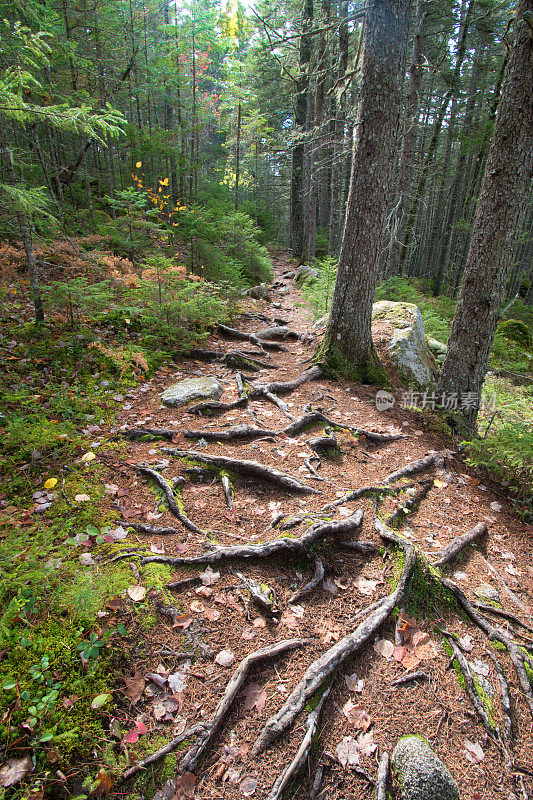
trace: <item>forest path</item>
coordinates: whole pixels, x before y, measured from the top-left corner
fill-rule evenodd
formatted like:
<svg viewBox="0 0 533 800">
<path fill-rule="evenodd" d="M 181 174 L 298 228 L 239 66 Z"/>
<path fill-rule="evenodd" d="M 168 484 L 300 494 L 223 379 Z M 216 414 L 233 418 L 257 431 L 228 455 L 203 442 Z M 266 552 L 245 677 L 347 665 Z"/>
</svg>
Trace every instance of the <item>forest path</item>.
<svg viewBox="0 0 533 800">
<path fill-rule="evenodd" d="M 503 609 L 528 623 L 533 602 L 530 528 L 516 519 L 501 487 L 481 483 L 429 415 L 395 406 L 384 413 L 375 408 L 375 388 L 319 377 L 283 394 L 281 407 L 265 393 L 216 416 L 194 416 L 185 409 L 162 407 L 159 395 L 171 384 L 186 377 L 214 376 L 225 386 L 222 403 L 239 400 L 236 369 L 224 363 L 186 359 L 164 368 L 133 394 L 118 423 L 119 435 L 137 428 L 169 430 L 170 441 L 130 441 L 124 448 L 122 466 L 109 463 L 110 505 L 121 512 L 123 526 L 136 525 L 127 549 L 157 560 L 215 554 L 212 567 L 174 564 L 164 581 L 188 581 L 152 595 L 131 640 L 131 664 L 123 713 L 143 731 L 144 756 L 199 722 L 198 741 L 206 750 L 189 751 L 183 775 L 156 794 L 156 798 L 275 798 L 271 786 L 296 755 L 308 716 L 304 709 L 289 733 L 263 752 L 253 748 L 268 719 L 278 711 L 313 662 L 350 634 L 364 619 L 374 621 L 370 607 L 384 610 L 387 599 L 403 604 L 392 588 L 409 561 L 410 543 L 430 562 L 454 539 L 484 522 L 489 531 L 442 570 L 474 603 L 482 593 L 497 598 Z M 533 789 L 533 756 L 530 745 L 531 713 L 507 653 L 493 651 L 484 632 L 448 601 L 441 602 L 443 587 L 414 580 L 406 597 L 402 624 L 387 609 L 347 659 L 330 665 L 333 681 L 319 721 L 319 733 L 294 797 L 370 798 L 380 755 L 406 734 L 421 734 L 434 748 L 457 780 L 463 800 L 525 798 Z M 275 261 L 274 295 L 281 308 L 247 298 L 236 328 L 251 334 L 282 321 L 301 337 L 282 341 L 286 351 L 262 352 L 251 343 L 214 334 L 201 347 L 226 353 L 256 350 L 255 358 L 274 367 L 244 374 L 253 386 L 292 381 L 311 366 L 317 337 L 309 334 L 310 312 L 287 273 L 293 266 L 283 253 Z M 496 665 L 488 654 L 496 655 L 508 679 L 517 734 L 515 744 L 500 746 L 482 725 L 450 662 L 437 624 L 460 639 L 460 646 L 504 741 L 505 720 Z M 167 448 L 256 462 L 289 475 L 319 493 L 289 490 L 278 482 L 261 480 L 232 466 L 208 474 L 185 472 L 189 465 Z M 335 425 L 340 454 L 322 456 L 319 469 L 309 442 L 323 434 L 324 423 L 296 433 L 282 430 L 311 410 L 321 410 Z M 304 639 L 258 660 L 226 706 L 215 711 L 238 664 L 252 652 L 289 639 Z M 414 505 L 401 529 L 405 560 L 374 527 L 375 501 L 382 521 Z M 184 436 L 184 429 L 226 435 L 236 425 L 267 429 L 265 437 L 197 442 Z M 491 613 L 489 621 L 521 644 L 532 645 L 531 632 Z M 136 471 L 137 465 L 157 470 L 172 489 L 167 491 L 176 514 L 163 507 L 148 472 Z M 420 464 L 410 478 L 393 477 L 392 473 L 433 453 L 441 456 Z M 296 545 L 292 555 L 283 544 L 272 556 L 261 545 L 284 536 Z M 367 486 L 382 486 L 382 493 L 341 500 L 346 493 Z M 314 545 L 297 550 L 297 540 L 314 531 L 309 522 L 319 523 Z M 153 602 L 159 613 L 155 627 L 143 629 L 141 622 Z M 216 548 L 255 545 L 244 560 Z M 377 443 L 342 426 L 383 433 L 388 441 Z M 152 565 L 134 560 L 131 567 L 140 585 Z M 146 766 L 147 787 L 164 783 L 155 766 Z M 419 670 L 427 677 L 393 687 L 393 680 Z M 315 588 L 296 600 L 293 594 L 315 576 Z M 132 766 L 140 760 L 136 745 L 126 744 Z M 339 539 L 368 543 L 353 549 L 340 545 Z M 317 518 L 316 511 L 335 500 L 339 504 Z M 394 490 L 389 495 L 383 482 L 387 475 Z M 289 518 L 300 523 L 282 530 Z M 225 491 L 235 496 L 229 509 Z M 192 665 L 183 655 L 196 652 Z M 356 511 L 365 512 L 360 527 Z"/>
</svg>

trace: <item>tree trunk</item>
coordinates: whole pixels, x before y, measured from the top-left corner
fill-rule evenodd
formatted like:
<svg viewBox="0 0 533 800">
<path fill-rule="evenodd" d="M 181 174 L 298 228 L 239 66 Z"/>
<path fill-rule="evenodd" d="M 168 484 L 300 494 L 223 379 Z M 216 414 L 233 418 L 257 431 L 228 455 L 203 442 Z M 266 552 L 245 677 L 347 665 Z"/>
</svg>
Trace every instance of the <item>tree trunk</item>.
<svg viewBox="0 0 533 800">
<path fill-rule="evenodd" d="M 292 154 L 291 197 L 290 222 L 291 234 L 291 248 L 295 256 L 301 257 L 303 249 L 304 208 L 304 166 L 305 156 L 304 131 L 307 115 L 309 80 L 309 69 L 311 57 L 311 39 L 310 34 L 313 18 L 313 0 L 305 0 L 302 19 L 302 31 L 300 41 L 299 64 L 299 75 L 296 85 L 296 93 L 294 105 L 294 135 L 296 143 L 293 147 Z"/>
<path fill-rule="evenodd" d="M 452 326 L 450 341 L 439 384 L 439 391 L 449 393 L 460 393 L 460 417 L 470 432 L 475 432 L 481 392 L 493 339 L 500 314 L 510 267 L 507 237 L 533 174 L 533 42 L 531 22 L 533 15 L 533 0 L 520 0 L 517 10 L 515 36 L 503 84 L 493 137 L 476 212 L 466 267 L 457 307 Z"/>
<path fill-rule="evenodd" d="M 374 0 L 367 16 L 359 104 L 346 221 L 330 317 L 321 354 L 326 366 L 359 380 L 374 382 L 384 377 L 372 342 L 371 325 L 372 306 L 379 270 L 379 263 L 386 216 L 393 159 L 396 145 L 408 32 L 410 0 Z"/>
</svg>

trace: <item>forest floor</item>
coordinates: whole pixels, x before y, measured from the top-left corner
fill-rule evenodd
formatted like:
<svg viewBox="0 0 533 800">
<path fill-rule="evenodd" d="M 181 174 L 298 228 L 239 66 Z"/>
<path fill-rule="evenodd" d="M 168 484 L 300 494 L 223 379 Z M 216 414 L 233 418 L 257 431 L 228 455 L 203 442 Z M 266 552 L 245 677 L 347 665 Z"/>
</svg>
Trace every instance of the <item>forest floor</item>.
<svg viewBox="0 0 533 800">
<path fill-rule="evenodd" d="M 275 781 L 295 756 L 317 697 L 310 699 L 288 732 L 259 755 L 252 749 L 265 723 L 280 709 L 311 664 L 356 629 L 370 615 L 370 606 L 392 594 L 408 559 L 390 540 L 383 540 L 374 524 L 377 503 L 382 521 L 414 498 L 420 499 L 398 530 L 430 564 L 456 538 L 484 522 L 489 531 L 441 570 L 474 603 L 483 600 L 485 619 L 531 653 L 533 593 L 532 528 L 516 518 L 507 490 L 467 466 L 438 416 L 400 407 L 401 388 L 391 372 L 392 391 L 398 402 L 385 412 L 375 408 L 376 388 L 318 377 L 283 395 L 284 410 L 264 395 L 210 418 L 161 405 L 160 393 L 182 378 L 214 375 L 225 388 L 221 401 L 228 404 L 239 399 L 235 369 L 222 363 L 187 359 L 162 366 L 151 379 L 130 390 L 111 427 L 99 427 L 98 440 L 116 443 L 109 449 L 94 447 L 96 457 L 83 466 L 106 486 L 97 508 L 102 519 L 114 519 L 125 538 L 90 549 L 81 544 L 81 568 L 104 573 L 121 567 L 120 589 L 101 606 L 97 638 L 105 628 L 127 632 L 114 639 L 122 676 L 112 688 L 114 708 L 102 711 L 110 734 L 95 750 L 96 764 L 103 764 L 90 795 L 136 798 L 268 798 Z M 395 610 L 348 659 L 337 665 L 308 760 L 295 786 L 295 798 L 372 798 L 379 757 L 407 733 L 424 736 L 450 770 L 460 788 L 462 800 L 524 800 L 533 794 L 532 714 L 505 648 L 489 640 L 444 587 L 418 566 L 399 615 Z M 256 352 L 255 357 L 269 365 L 245 380 L 245 386 L 291 381 L 311 366 L 318 339 L 308 306 L 286 274 L 293 265 L 282 253 L 276 260 L 273 297 L 282 307 L 247 298 L 235 326 L 251 334 L 282 321 L 300 336 L 283 342 L 285 352 Z M 299 538 L 311 530 L 308 515 L 335 501 L 326 521 L 349 523 L 359 508 L 365 516 L 352 541 L 372 544 L 362 553 L 342 545 L 333 534 L 295 556 L 262 554 L 200 566 L 143 563 L 142 556 L 159 559 L 215 554 L 218 547 L 260 545 L 283 536 Z M 300 639 L 289 652 L 259 660 L 247 676 L 196 766 L 172 784 L 167 783 L 195 738 L 124 783 L 116 776 L 200 722 L 206 731 L 236 669 L 250 653 L 288 639 Z M 335 425 L 340 454 L 322 457 L 319 470 L 309 441 L 321 434 L 324 424 L 293 434 L 266 435 L 257 441 L 198 441 L 184 437 L 184 430 L 225 431 L 238 424 L 279 432 L 310 409 L 321 410 Z M 164 449 L 171 447 L 213 456 L 252 460 L 290 475 L 319 493 L 303 494 L 229 470 L 193 475 L 184 471 L 192 465 Z M 383 485 L 386 476 L 430 454 L 441 454 L 428 467 L 391 484 L 404 487 L 401 493 L 376 492 L 353 501 L 340 499 L 357 488 Z M 454 636 L 473 677 L 478 702 L 488 713 L 489 729 L 484 728 L 465 690 L 465 680 L 450 663 L 450 637 Z M 502 665 L 512 695 L 513 743 L 505 742 L 499 675 L 491 655 Z M 160 489 L 140 466 L 155 468 L 174 489 L 180 523 L 171 512 Z M 226 353 L 251 349 L 251 343 L 213 334 L 201 347 Z M 325 573 L 312 592 L 289 603 L 291 596 L 313 576 L 318 556 Z M 170 431 L 165 441 L 148 436 L 129 442 L 128 431 L 140 428 Z M 344 427 L 391 434 L 391 441 L 377 443 Z M 268 613 L 268 597 L 259 608 L 250 590 L 275 594 L 274 610 Z M 228 475 L 234 499 L 230 510 L 220 479 Z M 392 682 L 416 670 L 426 675 L 395 687 Z M 291 517 L 301 517 L 300 525 L 282 530 Z M 499 609 L 509 613 L 510 620 L 493 614 Z M 167 584 L 190 579 L 176 588 Z"/>
<path fill-rule="evenodd" d="M 307 643 L 288 655 L 259 664 L 249 675 L 196 772 L 195 797 L 265 797 L 300 745 L 307 713 L 303 711 L 290 731 L 257 758 L 250 752 L 264 724 L 279 708 L 312 662 L 354 629 L 357 614 L 390 592 L 398 573 L 398 561 L 383 544 L 373 524 L 373 499 L 369 497 L 341 504 L 332 513 L 334 520 L 346 519 L 358 509 L 365 511 L 359 539 L 375 544 L 374 554 L 351 552 L 330 538 L 320 550 L 326 575 L 313 592 L 290 605 L 291 594 L 314 573 L 304 558 L 270 557 L 225 561 L 204 572 L 187 566 L 172 569 L 171 580 L 198 579 L 159 595 L 157 601 L 176 609 L 148 630 L 137 630 L 122 690 L 132 727 L 143 732 L 138 744 L 121 744 L 131 764 L 198 722 L 210 721 L 235 667 L 251 652 L 289 638 L 304 638 Z M 217 547 L 277 539 L 274 519 L 312 512 L 358 487 L 378 485 L 392 472 L 437 450 L 446 460 L 415 479 L 432 479 L 430 491 L 400 530 L 429 561 L 454 538 L 485 522 L 489 533 L 444 570 L 474 602 L 491 591 L 503 609 L 528 621 L 533 603 L 533 568 L 531 564 L 531 528 L 516 519 L 503 487 L 484 481 L 466 466 L 434 416 L 401 408 L 399 403 L 385 413 L 376 409 L 374 388 L 322 378 L 304 384 L 285 397 L 289 415 L 301 417 L 310 403 L 338 424 L 385 433 L 401 432 L 406 437 L 377 446 L 344 430 L 337 433 L 341 455 L 322 459 L 318 482 L 304 463 L 313 454 L 308 441 L 317 431 L 250 442 L 190 443 L 182 429 L 222 431 L 236 424 L 252 425 L 248 408 L 236 408 L 213 419 L 160 405 L 160 393 L 175 381 L 189 376 L 214 375 L 225 387 L 222 402 L 238 400 L 234 368 L 188 360 L 164 367 L 130 399 L 131 407 L 117 418 L 116 432 L 138 427 L 172 429 L 172 446 L 213 455 L 255 460 L 295 476 L 321 493 L 303 497 L 248 477 L 235 477 L 233 510 L 229 509 L 219 480 L 185 480 L 181 490 L 184 514 L 201 530 L 212 531 Z M 532 719 L 506 653 L 495 652 L 509 679 L 516 730 L 515 742 L 507 759 L 480 723 L 455 669 L 449 667 L 449 649 L 435 624 L 457 636 L 495 724 L 503 727 L 498 678 L 487 637 L 453 605 L 417 584 L 406 600 L 403 625 L 412 628 L 406 647 L 393 649 L 398 626 L 394 614 L 357 654 L 340 665 L 322 712 L 318 734 L 295 797 L 371 798 L 379 756 L 407 734 L 419 734 L 429 742 L 457 779 L 463 800 L 524 798 L 533 791 Z M 310 314 L 293 283 L 283 277 L 291 264 L 280 257 L 275 266 L 281 310 L 263 301 L 248 300 L 238 328 L 250 334 L 282 320 L 302 338 L 284 342 L 288 352 L 271 353 L 270 367 L 250 377 L 255 384 L 292 380 L 309 367 L 318 340 L 310 330 Z M 120 461 L 108 464 L 109 503 L 121 514 L 123 527 L 137 522 L 172 528 L 177 519 L 154 498 L 154 486 L 134 469 L 139 464 L 154 465 L 167 458 L 166 480 L 186 475 L 187 463 L 165 452 L 168 442 L 128 442 Z M 181 528 L 178 535 L 129 534 L 127 551 L 187 557 L 204 553 L 206 537 Z M 288 416 L 264 397 L 249 403 L 257 425 L 276 431 L 287 427 Z M 274 590 L 279 613 L 269 620 L 252 601 L 239 573 Z M 149 766 L 144 777 L 147 797 L 172 771 L 169 757 L 164 771 Z M 214 334 L 204 347 L 230 352 L 246 346 Z M 531 644 L 532 637 L 504 619 L 492 619 L 520 642 Z M 393 687 L 393 681 L 416 668 L 430 678 Z M 380 499 L 381 519 L 396 510 L 398 496 Z M 176 797 L 193 796 L 190 774 L 178 784 Z M 192 664 L 178 655 L 200 640 L 203 644 Z M 128 598 L 108 612 L 116 617 L 128 617 Z M 139 587 L 143 585 L 143 568 L 136 559 L 130 565 Z M 353 764 L 342 766 L 342 743 Z M 305 523 L 290 532 L 301 536 Z M 320 767 L 321 784 L 312 788 Z"/>
</svg>

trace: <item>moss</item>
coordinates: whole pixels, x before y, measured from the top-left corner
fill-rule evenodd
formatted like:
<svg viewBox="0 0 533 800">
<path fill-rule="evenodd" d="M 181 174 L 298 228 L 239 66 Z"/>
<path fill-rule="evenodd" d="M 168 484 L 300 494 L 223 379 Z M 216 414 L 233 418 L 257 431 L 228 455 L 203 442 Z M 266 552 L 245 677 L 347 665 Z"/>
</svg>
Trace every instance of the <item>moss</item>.
<svg viewBox="0 0 533 800">
<path fill-rule="evenodd" d="M 323 344 L 316 353 L 315 360 L 320 363 L 324 371 L 325 376 L 334 379 L 340 375 L 357 383 L 367 384 L 385 387 L 390 385 L 387 373 L 380 361 L 376 351 L 373 347 L 364 359 L 359 362 L 351 361 L 342 351 L 340 347 L 334 345 L 329 341 L 324 340 Z"/>
<path fill-rule="evenodd" d="M 466 691 L 466 684 L 464 676 L 461 670 L 458 662 L 456 658 L 452 661 L 452 665 L 456 673 L 458 681 L 463 691 Z M 442 643 L 445 651 L 450 658 L 453 656 L 454 652 L 452 647 L 448 640 L 442 635 Z"/>
<path fill-rule="evenodd" d="M 498 325 L 497 333 L 507 339 L 515 342 L 521 347 L 527 350 L 533 346 L 533 336 L 531 330 L 522 320 L 513 319 L 509 319 L 502 322 Z"/>
<path fill-rule="evenodd" d="M 490 697 L 483 688 L 478 680 L 474 676 L 473 680 L 476 692 L 487 713 L 488 718 L 490 723 L 493 728 L 497 727 L 496 726 L 494 718 L 494 703 Z"/>
<path fill-rule="evenodd" d="M 500 642 L 496 641 L 493 641 L 489 643 L 491 647 L 495 650 L 502 652 L 505 652 L 507 649 L 505 645 Z"/>
</svg>

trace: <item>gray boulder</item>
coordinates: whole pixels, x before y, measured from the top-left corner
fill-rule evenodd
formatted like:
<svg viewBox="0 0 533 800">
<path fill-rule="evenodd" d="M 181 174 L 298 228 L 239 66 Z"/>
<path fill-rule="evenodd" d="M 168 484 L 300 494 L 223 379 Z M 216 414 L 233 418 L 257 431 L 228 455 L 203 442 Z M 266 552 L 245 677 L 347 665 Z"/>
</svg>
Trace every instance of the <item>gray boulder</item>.
<svg viewBox="0 0 533 800">
<path fill-rule="evenodd" d="M 160 396 L 163 403 L 168 406 L 183 406 L 193 401 L 202 400 L 218 400 L 222 394 L 224 390 L 221 384 L 213 377 L 206 376 L 183 380 L 168 387 Z"/>
<path fill-rule="evenodd" d="M 374 303 L 372 315 L 373 324 L 379 320 L 385 320 L 394 326 L 391 338 L 387 346 L 387 350 L 403 385 L 423 390 L 433 388 L 437 374 L 435 360 L 426 342 L 422 316 L 416 304 L 386 301 Z"/>
<path fill-rule="evenodd" d="M 274 326 L 262 330 L 256 333 L 257 338 L 263 340 L 283 340 L 288 338 L 297 339 L 299 338 L 296 332 L 286 326 Z"/>
<path fill-rule="evenodd" d="M 417 736 L 408 736 L 398 742 L 392 753 L 392 766 L 400 787 L 402 800 L 460 800 L 459 790 L 455 781 L 446 766 L 437 756 L 423 739 Z"/>
<path fill-rule="evenodd" d="M 301 265 L 298 269 L 295 275 L 294 280 L 297 284 L 302 286 L 306 284 L 313 283 L 316 279 L 318 275 L 318 270 L 308 265 Z"/>
<path fill-rule="evenodd" d="M 270 303 L 271 299 L 269 288 L 264 282 L 259 285 L 252 287 L 247 291 L 247 295 L 254 299 L 264 300 Z"/>
</svg>

